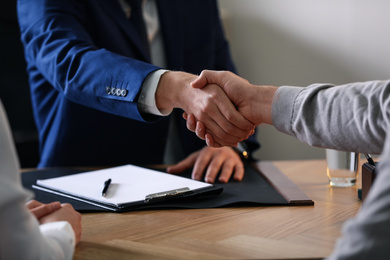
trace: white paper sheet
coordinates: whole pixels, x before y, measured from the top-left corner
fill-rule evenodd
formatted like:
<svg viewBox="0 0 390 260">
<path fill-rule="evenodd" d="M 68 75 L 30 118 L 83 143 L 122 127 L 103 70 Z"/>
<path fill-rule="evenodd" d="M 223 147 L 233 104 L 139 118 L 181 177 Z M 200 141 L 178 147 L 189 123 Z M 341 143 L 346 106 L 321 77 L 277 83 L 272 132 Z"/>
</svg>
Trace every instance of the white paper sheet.
<svg viewBox="0 0 390 260">
<path fill-rule="evenodd" d="M 43 187 L 78 197 L 103 203 L 106 203 L 118 206 L 134 202 L 144 201 L 146 195 L 187 187 L 191 190 L 195 190 L 208 187 L 212 187 L 212 184 L 198 181 L 166 173 L 148 169 L 132 165 L 125 165 L 117 167 L 60 177 L 42 180 L 37 180 L 37 185 Z M 104 186 L 104 182 L 109 179 L 113 180 L 104 198 L 102 192 Z"/>
</svg>

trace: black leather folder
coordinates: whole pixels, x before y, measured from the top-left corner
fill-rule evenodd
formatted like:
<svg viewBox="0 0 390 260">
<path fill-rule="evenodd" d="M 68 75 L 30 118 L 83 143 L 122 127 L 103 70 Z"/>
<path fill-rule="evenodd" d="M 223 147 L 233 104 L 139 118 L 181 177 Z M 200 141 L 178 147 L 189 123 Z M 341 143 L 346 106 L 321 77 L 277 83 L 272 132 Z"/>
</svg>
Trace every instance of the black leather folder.
<svg viewBox="0 0 390 260">
<path fill-rule="evenodd" d="M 229 207 L 254 206 L 286 206 L 290 205 L 299 206 L 306 206 L 315 204 L 305 194 L 270 162 L 258 162 L 246 165 L 244 178 L 241 182 L 231 181 L 225 184 L 221 183 L 215 183 L 214 188 L 209 192 L 195 196 L 179 196 L 173 199 L 157 201 L 153 203 L 143 203 L 129 207 L 120 209 L 115 209 L 105 208 L 81 201 L 55 194 L 32 188 L 38 179 L 44 179 L 58 177 L 82 172 L 86 171 L 82 169 L 68 168 L 55 168 L 45 169 L 23 172 L 22 177 L 23 186 L 28 189 L 34 192 L 36 200 L 46 203 L 54 201 L 59 201 L 63 203 L 70 203 L 77 210 L 81 212 L 100 212 L 113 211 L 121 212 L 135 210 L 158 209 L 179 209 Z M 190 178 L 192 172 L 187 172 L 184 177 Z"/>
</svg>

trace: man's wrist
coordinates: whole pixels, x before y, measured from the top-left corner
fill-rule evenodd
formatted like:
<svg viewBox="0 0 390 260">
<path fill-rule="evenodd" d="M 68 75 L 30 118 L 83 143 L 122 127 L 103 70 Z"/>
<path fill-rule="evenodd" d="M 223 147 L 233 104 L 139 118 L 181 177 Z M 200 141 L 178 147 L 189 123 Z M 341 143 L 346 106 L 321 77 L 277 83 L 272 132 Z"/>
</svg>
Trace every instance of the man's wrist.
<svg viewBox="0 0 390 260">
<path fill-rule="evenodd" d="M 160 116 L 165 116 L 169 115 L 172 111 L 172 109 L 168 110 L 161 110 L 157 108 L 155 96 L 159 82 L 163 74 L 167 72 L 167 70 L 160 69 L 149 74 L 142 85 L 142 89 L 140 95 L 138 99 L 138 107 L 141 113 L 146 113 L 155 115 Z"/>
<path fill-rule="evenodd" d="M 162 75 L 157 87 L 156 94 L 156 105 L 160 110 L 164 109 L 168 109 L 179 108 L 184 109 L 184 107 L 187 103 L 188 99 L 192 98 L 189 93 L 193 93 L 193 89 L 190 85 L 191 82 L 195 80 L 197 76 L 192 74 L 180 71 L 168 71 Z"/>
<path fill-rule="evenodd" d="M 259 118 L 257 119 L 255 124 L 257 125 L 260 123 L 265 123 L 271 125 L 273 124 L 272 119 L 272 106 L 275 93 L 277 91 L 278 87 L 274 86 L 264 85 L 258 86 L 254 85 L 255 87 L 254 100 L 251 102 L 257 106 L 253 110 L 258 112 Z"/>
</svg>

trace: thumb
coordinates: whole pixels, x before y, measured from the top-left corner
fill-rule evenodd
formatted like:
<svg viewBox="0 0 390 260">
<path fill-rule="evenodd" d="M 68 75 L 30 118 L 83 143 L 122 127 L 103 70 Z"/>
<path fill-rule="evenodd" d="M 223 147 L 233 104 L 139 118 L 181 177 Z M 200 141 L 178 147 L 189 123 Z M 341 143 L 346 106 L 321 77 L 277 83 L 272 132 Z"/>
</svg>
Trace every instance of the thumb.
<svg viewBox="0 0 390 260">
<path fill-rule="evenodd" d="M 198 78 L 189 84 L 194 88 L 202 88 L 211 83 L 216 83 L 214 78 L 213 75 L 213 71 L 207 70 L 203 70 L 199 76 L 197 77 Z"/>
</svg>

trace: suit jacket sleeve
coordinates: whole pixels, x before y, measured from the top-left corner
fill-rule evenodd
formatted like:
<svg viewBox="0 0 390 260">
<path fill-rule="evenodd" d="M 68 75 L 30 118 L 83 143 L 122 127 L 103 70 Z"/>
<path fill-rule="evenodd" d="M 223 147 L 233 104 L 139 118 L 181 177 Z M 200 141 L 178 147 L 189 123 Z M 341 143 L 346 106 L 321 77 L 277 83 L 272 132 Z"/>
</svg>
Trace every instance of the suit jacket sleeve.
<svg viewBox="0 0 390 260">
<path fill-rule="evenodd" d="M 25 48 L 25 55 L 29 65 L 35 67 L 54 88 L 72 102 L 110 113 L 143 121 L 143 119 L 138 111 L 136 102 L 141 87 L 144 80 L 150 72 L 154 71 L 159 68 L 141 61 L 123 56 L 95 46 L 89 34 L 93 30 L 99 30 L 100 28 L 87 27 L 88 22 L 85 17 L 85 8 L 81 1 L 64 1 L 20 0 L 18 4 L 18 14 L 21 33 L 21 38 Z M 30 81 L 32 76 L 30 72 Z"/>
</svg>

